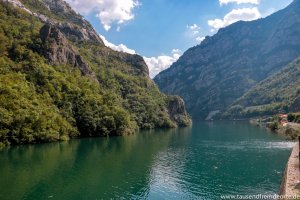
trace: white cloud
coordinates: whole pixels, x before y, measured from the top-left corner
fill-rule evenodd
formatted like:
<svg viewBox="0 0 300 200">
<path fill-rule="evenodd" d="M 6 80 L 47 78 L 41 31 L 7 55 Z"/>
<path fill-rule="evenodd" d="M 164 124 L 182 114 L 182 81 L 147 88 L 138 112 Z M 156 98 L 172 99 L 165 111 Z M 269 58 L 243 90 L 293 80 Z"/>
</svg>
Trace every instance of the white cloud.
<svg viewBox="0 0 300 200">
<path fill-rule="evenodd" d="M 196 38 L 196 42 L 197 40 L 200 44 L 205 38 L 206 37 L 202 37 L 200 36 Z"/>
<path fill-rule="evenodd" d="M 191 31 L 192 34 L 195 35 L 199 34 L 200 27 L 196 24 L 192 24 L 194 25 L 187 25 L 187 29 L 190 31 Z"/>
<path fill-rule="evenodd" d="M 255 8 L 249 8 L 233 9 L 232 11 L 225 15 L 223 19 L 218 19 L 208 20 L 208 25 L 212 27 L 215 30 L 225 27 L 231 24 L 241 20 L 244 21 L 250 21 L 258 19 L 262 17 L 262 16 L 257 7 L 253 7 Z"/>
<path fill-rule="evenodd" d="M 219 0 L 220 4 L 221 5 L 230 3 L 245 4 L 245 3 L 254 4 L 258 5 L 260 2 L 260 0 Z"/>
<path fill-rule="evenodd" d="M 181 54 L 183 52 L 179 49 L 173 49 L 172 52 L 172 54 Z"/>
<path fill-rule="evenodd" d="M 100 35 L 100 36 L 103 41 L 105 45 L 106 46 L 116 51 L 125 52 L 131 54 L 136 54 L 135 50 L 133 50 L 127 47 L 126 45 L 122 44 L 116 45 L 106 40 L 106 38 L 104 36 Z"/>
<path fill-rule="evenodd" d="M 134 19 L 135 16 L 133 12 L 134 8 L 135 8 L 140 5 L 139 1 L 137 0 L 66 0 L 75 10 L 83 14 L 88 14 L 92 12 L 96 12 L 97 14 L 96 16 L 99 18 L 105 30 L 108 31 L 111 27 L 111 25 L 115 23 L 118 24 L 122 24 L 133 19 Z"/>
<path fill-rule="evenodd" d="M 196 24 L 192 24 L 194 25 L 188 25 L 186 26 L 188 30 L 188 33 L 189 37 L 193 38 L 194 39 L 199 43 L 201 43 L 203 41 L 205 37 L 202 37 L 200 34 L 200 30 L 201 28 Z"/>
<path fill-rule="evenodd" d="M 178 60 L 182 53 L 182 51 L 178 49 L 173 49 L 170 56 L 166 55 L 162 55 L 157 57 L 150 57 L 150 58 L 143 56 L 145 57 L 143 57 L 149 69 L 150 77 L 153 78 L 160 72 L 170 67 L 172 63 L 173 63 Z M 116 45 L 106 40 L 106 39 L 104 36 L 100 35 L 101 38 L 106 46 L 116 51 L 125 52 L 131 54 L 137 54 L 135 50 L 128 48 L 126 45 L 122 44 Z"/>
<path fill-rule="evenodd" d="M 178 49 L 174 49 L 173 51 L 172 49 L 172 55 L 170 56 L 164 55 L 156 57 L 152 57 L 148 58 L 149 57 L 144 57 L 144 59 L 147 64 L 149 68 L 150 73 L 150 77 L 153 78 L 160 72 L 170 67 L 173 63 L 177 61 L 181 55 L 182 52 Z"/>
</svg>

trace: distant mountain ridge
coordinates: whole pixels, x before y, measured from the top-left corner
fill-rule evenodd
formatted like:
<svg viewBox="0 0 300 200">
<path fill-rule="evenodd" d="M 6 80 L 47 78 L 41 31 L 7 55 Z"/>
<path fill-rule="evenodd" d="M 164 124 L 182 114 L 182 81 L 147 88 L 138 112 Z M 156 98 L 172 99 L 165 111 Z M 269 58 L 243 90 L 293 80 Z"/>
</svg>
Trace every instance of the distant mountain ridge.
<svg viewBox="0 0 300 200">
<path fill-rule="evenodd" d="M 183 97 L 186 103 L 187 109 L 195 119 L 205 119 L 213 113 L 218 113 L 220 117 L 237 99 L 244 95 L 247 91 L 266 78 L 282 69 L 287 64 L 297 58 L 300 54 L 300 0 L 295 0 L 286 8 L 277 12 L 266 18 L 248 22 L 240 21 L 218 31 L 218 33 L 211 37 L 206 37 L 204 41 L 199 45 L 189 49 L 172 66 L 155 77 L 155 81 L 163 92 L 179 95 Z"/>
</svg>

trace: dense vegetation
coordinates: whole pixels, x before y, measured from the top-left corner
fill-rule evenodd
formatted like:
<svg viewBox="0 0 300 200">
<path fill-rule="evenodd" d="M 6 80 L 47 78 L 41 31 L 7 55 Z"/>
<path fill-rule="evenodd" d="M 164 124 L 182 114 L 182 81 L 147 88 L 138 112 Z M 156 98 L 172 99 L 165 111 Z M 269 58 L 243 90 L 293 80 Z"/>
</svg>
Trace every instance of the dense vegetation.
<svg viewBox="0 0 300 200">
<path fill-rule="evenodd" d="M 290 122 L 299 123 L 300 123 L 300 113 L 289 113 L 288 116 L 287 120 Z"/>
<path fill-rule="evenodd" d="M 70 137 L 83 136 L 101 136 L 130 134 L 138 128 L 175 127 L 177 123 L 172 120 L 167 107 L 169 97 L 161 93 L 153 82 L 145 75 L 138 72 L 130 62 L 123 61 L 120 57 L 127 55 L 113 51 L 103 46 L 82 41 L 74 43 L 69 42 L 81 55 L 89 65 L 97 77 L 97 80 L 85 75 L 77 68 L 68 64 L 50 64 L 41 53 L 46 48 L 40 37 L 40 30 L 43 25 L 37 18 L 21 10 L 1 1 L 0 6 L 0 146 L 23 143 L 37 143 L 69 139 Z M 185 114 L 186 126 L 190 123 L 189 117 Z"/>
</svg>

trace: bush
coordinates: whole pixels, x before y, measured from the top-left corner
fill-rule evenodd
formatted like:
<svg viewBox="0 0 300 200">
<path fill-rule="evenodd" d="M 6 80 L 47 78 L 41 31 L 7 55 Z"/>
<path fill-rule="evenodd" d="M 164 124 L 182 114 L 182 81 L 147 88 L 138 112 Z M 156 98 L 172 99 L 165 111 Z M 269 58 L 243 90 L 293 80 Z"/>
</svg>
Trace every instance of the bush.
<svg viewBox="0 0 300 200">
<path fill-rule="evenodd" d="M 276 122 L 273 122 L 267 126 L 273 131 L 277 130 L 279 128 L 279 124 L 276 120 Z"/>
</svg>

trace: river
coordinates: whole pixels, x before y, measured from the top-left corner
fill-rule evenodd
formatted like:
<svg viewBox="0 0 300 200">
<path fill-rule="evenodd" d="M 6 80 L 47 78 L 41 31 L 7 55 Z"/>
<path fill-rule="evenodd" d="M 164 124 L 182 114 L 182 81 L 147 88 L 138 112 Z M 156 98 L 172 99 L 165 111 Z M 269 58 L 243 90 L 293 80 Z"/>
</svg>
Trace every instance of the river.
<svg viewBox="0 0 300 200">
<path fill-rule="evenodd" d="M 145 131 L 141 131 L 133 135 L 124 137 L 78 139 L 64 142 L 45 144 L 14 146 L 0 151 L 0 200 L 35 199 L 56 199 L 63 200 L 70 199 L 74 200 L 79 199 L 206 199 L 211 200 L 220 199 L 220 195 L 237 194 L 245 195 L 250 194 L 274 194 L 278 192 L 281 179 L 285 166 L 294 143 L 287 141 L 282 137 L 244 122 L 205 122 L 195 123 L 192 127 L 186 128 Z"/>
</svg>

